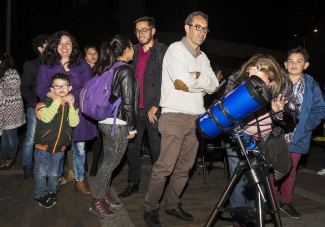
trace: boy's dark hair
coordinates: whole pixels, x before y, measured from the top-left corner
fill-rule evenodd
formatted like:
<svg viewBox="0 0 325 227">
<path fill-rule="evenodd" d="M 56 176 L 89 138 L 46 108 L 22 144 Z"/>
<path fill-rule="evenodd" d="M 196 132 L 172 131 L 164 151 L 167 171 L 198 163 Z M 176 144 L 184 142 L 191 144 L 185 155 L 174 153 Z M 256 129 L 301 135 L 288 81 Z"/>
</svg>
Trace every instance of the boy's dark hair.
<svg viewBox="0 0 325 227">
<path fill-rule="evenodd" d="M 287 60 L 289 56 L 294 53 L 296 54 L 299 53 L 303 55 L 305 62 L 308 62 L 309 60 L 309 55 L 306 49 L 302 48 L 301 47 L 300 45 L 299 47 L 289 50 L 287 54 Z"/>
<path fill-rule="evenodd" d="M 61 73 L 57 73 L 53 75 L 51 79 L 51 85 L 53 85 L 54 80 L 59 79 L 67 81 L 70 86 L 70 78 L 65 74 Z"/>
<path fill-rule="evenodd" d="M 142 22 L 143 21 L 147 22 L 149 27 L 151 28 L 155 28 L 155 21 L 153 17 L 146 16 L 142 16 L 144 17 L 141 17 L 138 19 L 134 21 L 134 28 L 138 22 Z"/>
<path fill-rule="evenodd" d="M 38 56 L 42 55 L 41 54 L 39 50 L 38 51 L 38 47 L 44 48 L 43 47 L 43 45 L 47 43 L 47 41 L 50 36 L 48 35 L 40 34 L 42 35 L 39 35 L 34 38 L 32 42 L 32 46 L 33 50 L 37 55 Z"/>
</svg>

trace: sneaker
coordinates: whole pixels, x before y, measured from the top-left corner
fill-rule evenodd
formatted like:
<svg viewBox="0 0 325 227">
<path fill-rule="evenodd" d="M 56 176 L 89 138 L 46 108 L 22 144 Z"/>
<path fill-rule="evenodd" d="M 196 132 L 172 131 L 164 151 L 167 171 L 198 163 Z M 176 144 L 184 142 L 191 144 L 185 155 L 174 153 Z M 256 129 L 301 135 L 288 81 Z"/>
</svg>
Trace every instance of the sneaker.
<svg viewBox="0 0 325 227">
<path fill-rule="evenodd" d="M 319 175 L 325 175 L 325 169 L 321 169 L 321 170 L 316 173 Z"/>
<path fill-rule="evenodd" d="M 43 194 L 44 195 L 42 195 L 38 198 L 36 200 L 40 206 L 42 206 L 46 208 L 50 208 L 54 206 L 57 202 L 53 200 L 52 199 L 52 198 Z"/>
<path fill-rule="evenodd" d="M 292 203 L 281 203 L 279 209 L 283 212 L 287 214 L 289 216 L 294 219 L 300 219 L 301 217 L 301 216 L 292 205 Z"/>
<path fill-rule="evenodd" d="M 56 193 L 52 192 L 49 192 L 48 195 L 49 199 L 50 198 L 57 203 L 58 201 L 56 197 Z"/>
<path fill-rule="evenodd" d="M 158 210 L 151 210 L 153 211 L 144 212 L 143 217 L 147 226 L 152 227 L 161 227 L 161 222 L 160 224 Z"/>
<path fill-rule="evenodd" d="M 110 210 L 115 210 L 119 209 L 123 207 L 123 203 L 121 203 L 117 201 L 113 198 L 109 192 L 105 194 L 104 200 L 107 206 Z"/>
<path fill-rule="evenodd" d="M 89 213 L 93 215 L 97 216 L 104 219 L 110 219 L 115 217 L 115 213 L 110 210 L 106 205 L 104 198 L 93 198 L 90 206 L 88 210 Z"/>
</svg>

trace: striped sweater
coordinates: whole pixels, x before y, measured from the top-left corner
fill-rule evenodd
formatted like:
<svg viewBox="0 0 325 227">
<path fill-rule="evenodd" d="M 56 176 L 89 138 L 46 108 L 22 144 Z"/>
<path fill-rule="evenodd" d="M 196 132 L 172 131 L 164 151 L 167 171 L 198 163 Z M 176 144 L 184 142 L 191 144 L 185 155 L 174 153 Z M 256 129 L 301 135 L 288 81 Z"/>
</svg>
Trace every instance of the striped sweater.
<svg viewBox="0 0 325 227">
<path fill-rule="evenodd" d="M 65 151 L 66 147 L 71 144 L 72 131 L 72 127 L 76 127 L 79 123 L 80 119 L 78 114 L 79 110 L 74 108 L 70 108 L 68 104 L 62 104 L 58 101 L 50 98 L 46 98 L 41 102 L 37 104 L 36 109 L 36 116 L 37 120 L 35 134 L 35 147 L 53 153 L 61 151 Z"/>
</svg>

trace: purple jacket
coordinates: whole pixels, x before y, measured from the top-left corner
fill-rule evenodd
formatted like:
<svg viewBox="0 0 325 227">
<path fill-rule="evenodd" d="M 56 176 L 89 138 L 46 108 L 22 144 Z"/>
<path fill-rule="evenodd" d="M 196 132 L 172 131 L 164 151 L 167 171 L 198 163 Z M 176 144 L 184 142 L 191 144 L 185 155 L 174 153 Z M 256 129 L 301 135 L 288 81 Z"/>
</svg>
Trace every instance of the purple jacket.
<svg viewBox="0 0 325 227">
<path fill-rule="evenodd" d="M 70 84 L 72 85 L 72 89 L 70 93 L 74 96 L 76 104 L 79 102 L 79 98 L 80 92 L 88 80 L 92 79 L 92 74 L 91 69 L 87 62 L 82 59 L 80 65 L 75 65 L 71 66 L 69 74 L 64 69 L 60 62 L 53 66 L 53 67 L 42 64 L 40 65 L 37 78 L 36 89 L 36 93 L 38 97 L 42 100 L 47 97 L 46 94 L 50 91 L 51 83 L 51 78 L 54 74 L 58 73 L 62 73 L 68 75 L 70 79 Z M 79 110 L 80 122 L 74 130 L 74 141 L 76 142 L 90 140 L 96 137 L 97 135 L 96 121 L 86 118 Z"/>
</svg>

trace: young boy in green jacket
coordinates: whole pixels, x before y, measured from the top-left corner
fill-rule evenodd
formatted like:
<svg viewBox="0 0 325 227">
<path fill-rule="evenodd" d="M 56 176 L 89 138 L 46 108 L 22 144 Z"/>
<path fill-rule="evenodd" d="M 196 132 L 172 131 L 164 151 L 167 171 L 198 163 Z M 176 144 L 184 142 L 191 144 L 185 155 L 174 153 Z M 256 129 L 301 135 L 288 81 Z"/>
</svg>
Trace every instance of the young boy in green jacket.
<svg viewBox="0 0 325 227">
<path fill-rule="evenodd" d="M 73 100 L 66 97 L 72 89 L 68 75 L 59 73 L 52 76 L 51 82 L 52 86 L 50 89 L 55 95 L 54 99 L 50 98 L 46 98 L 36 105 L 36 118 L 37 120 L 34 141 L 35 139 L 35 150 L 34 154 L 35 164 L 35 188 L 34 197 L 40 206 L 47 208 L 51 208 L 57 203 L 56 194 L 57 181 L 60 161 L 63 157 L 67 146 L 71 145 L 72 127 L 76 127 L 79 123 L 79 119 L 78 110 Z"/>
</svg>

